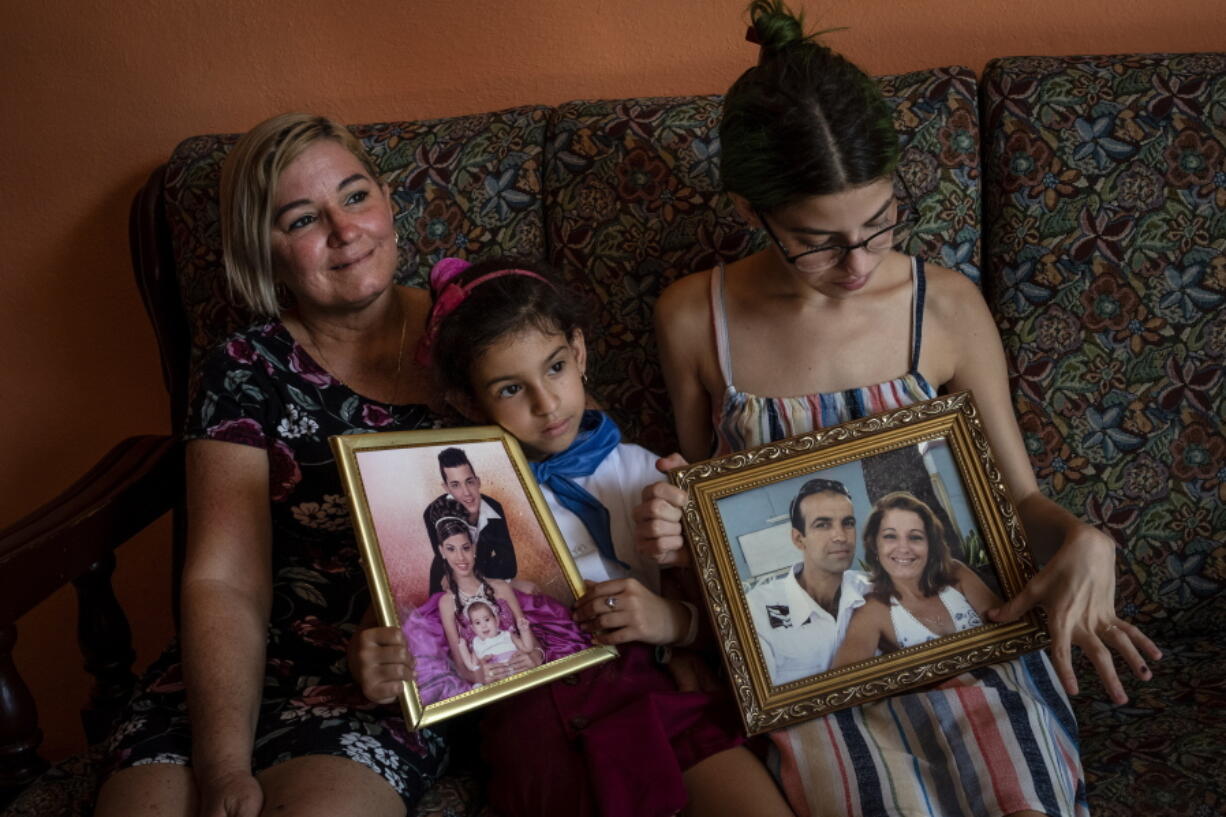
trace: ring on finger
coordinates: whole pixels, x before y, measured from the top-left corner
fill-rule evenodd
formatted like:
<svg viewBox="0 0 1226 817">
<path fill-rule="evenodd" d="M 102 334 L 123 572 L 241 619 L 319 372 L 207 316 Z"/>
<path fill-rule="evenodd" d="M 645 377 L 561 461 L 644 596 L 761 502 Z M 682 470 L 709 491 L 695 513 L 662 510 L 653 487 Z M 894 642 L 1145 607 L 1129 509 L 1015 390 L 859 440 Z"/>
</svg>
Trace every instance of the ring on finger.
<svg viewBox="0 0 1226 817">
<path fill-rule="evenodd" d="M 614 596 L 610 596 L 605 598 L 605 603 L 606 607 L 610 610 L 615 610 L 617 605 L 617 598 Z"/>
<path fill-rule="evenodd" d="M 1100 639 L 1105 637 L 1113 631 L 1119 629 L 1118 625 L 1113 623 L 1109 625 L 1105 628 L 1099 632 Z"/>
</svg>

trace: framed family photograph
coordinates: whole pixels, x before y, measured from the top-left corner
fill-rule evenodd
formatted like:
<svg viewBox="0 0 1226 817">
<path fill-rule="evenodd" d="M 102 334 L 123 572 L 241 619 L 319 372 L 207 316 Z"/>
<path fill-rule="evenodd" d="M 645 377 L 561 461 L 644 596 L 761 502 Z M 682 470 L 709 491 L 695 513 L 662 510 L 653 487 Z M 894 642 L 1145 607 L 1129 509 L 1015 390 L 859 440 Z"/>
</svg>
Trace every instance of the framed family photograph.
<svg viewBox="0 0 1226 817">
<path fill-rule="evenodd" d="M 400 697 L 409 728 L 416 729 L 615 657 L 615 648 L 595 645 L 571 619 L 572 605 L 583 589 L 582 580 L 516 441 L 497 426 L 377 433 L 331 437 L 331 442 L 348 496 L 379 624 L 403 629 L 415 666 L 413 679 L 404 683 Z"/>
<path fill-rule="evenodd" d="M 669 479 L 690 493 L 683 521 L 747 733 L 755 734 L 918 687 L 1044 646 L 1049 641 L 1038 610 L 1010 624 L 989 624 L 984 613 L 1020 592 L 1035 570 L 1019 519 L 995 463 L 970 394 L 965 391 L 677 469 Z"/>
</svg>

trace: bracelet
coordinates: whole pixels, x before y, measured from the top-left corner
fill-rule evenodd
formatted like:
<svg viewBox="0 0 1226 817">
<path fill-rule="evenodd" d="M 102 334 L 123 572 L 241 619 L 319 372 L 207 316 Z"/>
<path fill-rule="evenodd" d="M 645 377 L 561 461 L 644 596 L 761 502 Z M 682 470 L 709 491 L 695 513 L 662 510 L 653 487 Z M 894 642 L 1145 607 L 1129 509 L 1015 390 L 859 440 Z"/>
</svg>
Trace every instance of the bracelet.
<svg viewBox="0 0 1226 817">
<path fill-rule="evenodd" d="M 690 623 L 686 633 L 683 638 L 676 642 L 673 646 L 684 647 L 689 646 L 694 643 L 698 635 L 699 619 L 699 611 L 695 604 L 687 601 L 678 601 L 690 611 Z"/>
</svg>

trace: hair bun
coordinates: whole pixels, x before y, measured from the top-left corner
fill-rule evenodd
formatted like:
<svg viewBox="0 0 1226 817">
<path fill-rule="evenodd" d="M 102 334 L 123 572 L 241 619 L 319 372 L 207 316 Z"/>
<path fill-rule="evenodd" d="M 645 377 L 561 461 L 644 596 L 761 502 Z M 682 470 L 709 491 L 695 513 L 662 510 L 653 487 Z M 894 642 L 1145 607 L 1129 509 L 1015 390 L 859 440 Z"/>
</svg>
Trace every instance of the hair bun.
<svg viewBox="0 0 1226 817">
<path fill-rule="evenodd" d="M 793 14 L 781 0 L 756 0 L 748 7 L 752 27 L 757 33 L 757 39 L 764 53 L 779 51 L 795 43 L 803 42 L 811 38 L 805 34 L 803 13 Z"/>
<path fill-rule="evenodd" d="M 436 296 L 452 281 L 470 267 L 471 263 L 461 258 L 445 257 L 436 263 L 432 268 L 429 274 L 429 283 L 432 293 Z"/>
</svg>

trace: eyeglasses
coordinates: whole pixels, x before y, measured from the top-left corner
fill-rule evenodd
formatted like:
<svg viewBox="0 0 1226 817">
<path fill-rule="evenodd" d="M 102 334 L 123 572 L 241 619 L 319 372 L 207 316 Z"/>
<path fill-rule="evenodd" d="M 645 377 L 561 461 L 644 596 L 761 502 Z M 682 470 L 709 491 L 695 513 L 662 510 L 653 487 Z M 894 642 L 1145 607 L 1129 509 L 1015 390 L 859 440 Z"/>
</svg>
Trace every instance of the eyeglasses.
<svg viewBox="0 0 1226 817">
<path fill-rule="evenodd" d="M 906 241 L 910 235 L 914 225 L 910 219 L 903 219 L 874 233 L 863 240 L 854 244 L 846 245 L 830 244 L 815 248 L 790 256 L 787 248 L 774 232 L 762 212 L 755 212 L 769 236 L 779 248 L 788 262 L 794 265 L 802 272 L 814 272 L 823 270 L 841 263 L 848 253 L 856 249 L 863 248 L 870 252 L 876 253 L 888 250 Z"/>
</svg>

